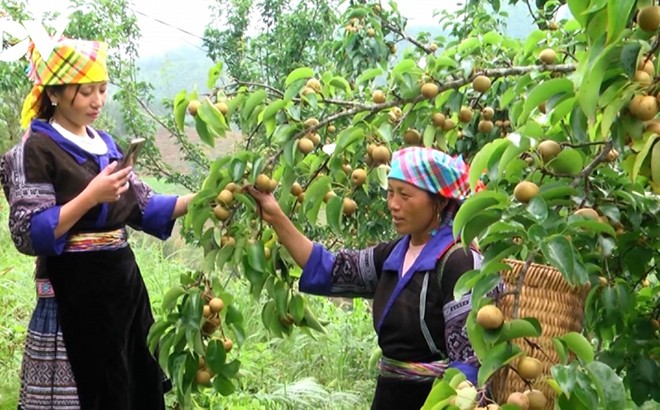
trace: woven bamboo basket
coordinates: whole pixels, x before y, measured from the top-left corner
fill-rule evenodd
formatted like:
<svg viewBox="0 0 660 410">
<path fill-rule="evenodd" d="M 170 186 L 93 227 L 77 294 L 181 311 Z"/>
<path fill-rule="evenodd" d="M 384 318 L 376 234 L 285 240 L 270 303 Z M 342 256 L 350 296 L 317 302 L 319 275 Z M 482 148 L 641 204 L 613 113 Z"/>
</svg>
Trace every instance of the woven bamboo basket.
<svg viewBox="0 0 660 410">
<path fill-rule="evenodd" d="M 542 327 L 542 336 L 528 339 L 541 346 L 543 353 L 530 347 L 523 339 L 513 340 L 531 357 L 537 358 L 543 364 L 543 375 L 533 384 L 534 388 L 541 390 L 548 399 L 546 410 L 554 409 L 554 392 L 548 384 L 543 381 L 544 376 L 550 376 L 550 368 L 560 360 L 552 342 L 553 337 L 560 336 L 573 331 L 580 332 L 583 326 L 584 302 L 589 289 L 588 285 L 580 288 L 572 287 L 567 283 L 559 271 L 553 267 L 532 263 L 526 272 L 519 299 L 518 318 L 533 317 L 538 319 Z M 498 403 L 505 403 L 509 395 L 515 391 L 525 391 L 526 385 L 516 373 L 509 369 L 502 369 L 491 381 L 492 394 Z M 510 270 L 501 273 L 508 291 L 515 289 L 519 275 L 525 263 L 521 261 L 508 259 L 503 262 L 511 266 Z M 500 297 L 498 304 L 506 319 L 512 319 L 514 303 L 514 294 Z"/>
</svg>

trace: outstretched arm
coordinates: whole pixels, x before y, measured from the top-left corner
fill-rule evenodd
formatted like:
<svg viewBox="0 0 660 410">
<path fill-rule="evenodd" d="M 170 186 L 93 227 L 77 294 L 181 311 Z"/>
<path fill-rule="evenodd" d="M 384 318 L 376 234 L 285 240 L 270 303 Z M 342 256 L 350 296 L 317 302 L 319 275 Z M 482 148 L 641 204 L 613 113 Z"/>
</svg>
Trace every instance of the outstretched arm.
<svg viewBox="0 0 660 410">
<path fill-rule="evenodd" d="M 175 204 L 171 219 L 173 220 L 178 218 L 184 215 L 188 212 L 188 208 L 189 204 L 192 200 L 196 194 L 193 193 L 178 197 Z"/>
</svg>

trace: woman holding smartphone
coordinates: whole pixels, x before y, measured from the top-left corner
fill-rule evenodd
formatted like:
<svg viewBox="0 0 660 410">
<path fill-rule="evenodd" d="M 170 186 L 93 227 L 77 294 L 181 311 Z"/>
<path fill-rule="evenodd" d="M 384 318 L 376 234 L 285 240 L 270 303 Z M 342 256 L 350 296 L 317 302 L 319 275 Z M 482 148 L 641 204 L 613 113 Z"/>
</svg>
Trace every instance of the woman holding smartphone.
<svg viewBox="0 0 660 410">
<path fill-rule="evenodd" d="M 38 301 L 29 326 L 21 372 L 20 409 L 164 409 L 164 375 L 147 348 L 146 337 L 153 320 L 148 295 L 127 238 L 126 224 L 163 240 L 169 236 L 176 218 L 186 213 L 190 195 L 180 197 L 157 195 L 133 174 L 131 165 L 119 170 L 122 152 L 109 135 L 90 126 L 99 116 L 107 98 L 108 76 L 106 68 L 107 45 L 103 42 L 62 39 L 47 60 L 31 45 L 29 75 L 35 84 L 24 104 L 21 121 L 28 130 L 26 139 L 5 154 L 0 162 L 0 180 L 10 206 L 9 228 L 17 250 L 36 257 L 36 283 Z"/>
</svg>

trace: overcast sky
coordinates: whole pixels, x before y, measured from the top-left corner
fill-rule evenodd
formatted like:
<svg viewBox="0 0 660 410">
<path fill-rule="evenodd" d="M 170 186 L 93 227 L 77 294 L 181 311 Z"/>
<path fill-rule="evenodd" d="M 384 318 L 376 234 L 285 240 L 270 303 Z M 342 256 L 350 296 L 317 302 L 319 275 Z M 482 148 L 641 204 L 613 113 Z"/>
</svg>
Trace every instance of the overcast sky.
<svg viewBox="0 0 660 410">
<path fill-rule="evenodd" d="M 186 45 L 201 46 L 201 41 L 198 37 L 202 36 L 204 28 L 209 18 L 209 5 L 214 0 L 161 0 L 157 2 L 153 0 L 134 0 L 134 6 L 142 34 L 142 40 L 140 46 L 140 54 L 143 58 L 163 53 L 169 49 L 174 49 Z M 436 0 L 401 0 L 398 4 L 401 14 L 408 18 L 410 25 L 428 25 L 438 21 L 432 15 L 433 10 L 437 9 L 443 2 Z M 36 16 L 42 11 L 61 11 L 67 9 L 70 0 L 29 0 L 29 6 Z"/>
</svg>

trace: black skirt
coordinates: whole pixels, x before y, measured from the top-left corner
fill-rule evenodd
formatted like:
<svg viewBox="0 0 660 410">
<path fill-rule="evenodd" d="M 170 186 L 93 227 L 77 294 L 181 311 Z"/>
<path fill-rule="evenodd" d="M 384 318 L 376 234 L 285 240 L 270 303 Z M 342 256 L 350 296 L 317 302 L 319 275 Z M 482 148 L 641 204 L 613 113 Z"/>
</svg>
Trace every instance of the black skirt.
<svg viewBox="0 0 660 410">
<path fill-rule="evenodd" d="M 161 410 L 165 408 L 163 375 L 157 362 L 148 350 L 146 341 L 149 329 L 153 321 L 148 294 L 132 251 L 129 246 L 114 250 L 66 253 L 46 259 L 46 271 L 54 289 L 58 308 L 58 314 L 68 357 L 76 382 L 81 410 Z"/>
<path fill-rule="evenodd" d="M 377 382 L 375 393 L 371 408 L 373 410 L 419 410 L 423 405 L 432 388 L 433 381 L 418 381 L 404 380 L 388 377 L 379 376 Z"/>
</svg>

